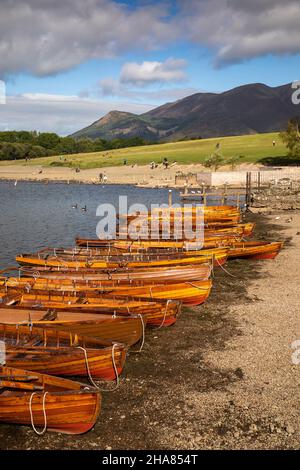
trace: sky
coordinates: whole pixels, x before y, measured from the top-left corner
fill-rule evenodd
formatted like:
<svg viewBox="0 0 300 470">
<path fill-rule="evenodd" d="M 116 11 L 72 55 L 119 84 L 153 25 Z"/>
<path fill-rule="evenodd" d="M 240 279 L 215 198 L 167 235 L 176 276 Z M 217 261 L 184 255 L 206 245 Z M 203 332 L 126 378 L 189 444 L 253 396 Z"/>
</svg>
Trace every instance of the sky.
<svg viewBox="0 0 300 470">
<path fill-rule="evenodd" d="M 150 0 L 1 0 L 0 21 L 0 102 L 0 130 L 37 130 L 67 135 L 90 124 L 113 109 L 141 114 L 157 106 L 199 92 L 222 92 L 240 85 L 258 82 L 274 87 L 300 79 L 300 0 Z M 6 100 L 1 94 L 6 88 Z"/>
</svg>

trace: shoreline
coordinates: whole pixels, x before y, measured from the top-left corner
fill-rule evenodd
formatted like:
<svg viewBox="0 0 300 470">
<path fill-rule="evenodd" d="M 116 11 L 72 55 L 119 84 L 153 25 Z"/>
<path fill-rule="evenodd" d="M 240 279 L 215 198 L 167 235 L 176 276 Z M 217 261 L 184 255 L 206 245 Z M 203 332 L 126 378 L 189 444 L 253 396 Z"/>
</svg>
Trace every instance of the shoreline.
<svg viewBox="0 0 300 470">
<path fill-rule="evenodd" d="M 44 448 L 54 451 L 63 448 L 70 450 L 179 449 L 189 450 L 278 449 L 298 449 L 300 443 L 299 402 L 299 365 L 292 362 L 292 343 L 300 336 L 298 287 L 299 283 L 300 238 L 297 234 L 300 221 L 300 211 L 295 211 L 291 220 L 283 212 L 278 211 L 270 215 L 249 215 L 249 220 L 257 223 L 255 239 L 266 238 L 270 240 L 285 239 L 286 245 L 275 260 L 254 261 L 240 260 L 230 261 L 226 268 L 231 275 L 220 269 L 215 271 L 214 287 L 208 301 L 199 307 L 185 308 L 176 325 L 162 330 L 148 330 L 142 354 L 130 354 L 120 381 L 120 387 L 115 393 L 103 396 L 103 408 L 99 419 L 91 432 L 72 439 L 64 434 L 46 434 L 37 439 L 30 427 L 19 427 L 0 423 L 0 449 L 26 450 Z M 285 289 L 279 289 L 283 282 Z"/>
<path fill-rule="evenodd" d="M 149 165 L 119 166 L 115 166 L 102 168 L 82 169 L 77 173 L 74 168 L 66 167 L 42 167 L 40 166 L 16 164 L 17 165 L 0 165 L 0 181 L 20 181 L 41 182 L 45 183 L 60 182 L 68 184 L 75 183 L 94 184 L 98 185 L 113 184 L 117 185 L 126 184 L 149 188 L 180 188 L 184 187 L 184 183 L 176 184 L 175 180 L 176 175 L 184 176 L 193 175 L 204 171 L 209 173 L 209 169 L 200 164 L 175 165 L 165 170 L 161 165 L 152 170 Z M 252 164 L 243 164 L 236 169 L 240 171 L 251 170 L 257 170 L 260 166 Z M 100 182 L 100 172 L 108 178 L 106 182 Z M 198 187 L 199 185 L 189 181 L 188 187 Z M 228 167 L 221 167 L 219 171 L 229 171 Z"/>
</svg>

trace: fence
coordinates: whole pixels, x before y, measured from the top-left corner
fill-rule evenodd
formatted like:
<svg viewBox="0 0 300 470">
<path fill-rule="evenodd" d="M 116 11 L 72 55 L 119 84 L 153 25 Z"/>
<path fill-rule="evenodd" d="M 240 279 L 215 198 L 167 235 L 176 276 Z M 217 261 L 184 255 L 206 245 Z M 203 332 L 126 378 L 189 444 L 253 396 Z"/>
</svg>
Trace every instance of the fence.
<svg viewBox="0 0 300 470">
<path fill-rule="evenodd" d="M 293 181 L 300 181 L 300 167 L 275 168 L 271 167 L 272 168 L 249 172 L 245 171 L 213 172 L 203 172 L 197 174 L 197 182 L 199 186 L 206 186 L 210 187 L 215 186 L 222 186 L 226 185 L 236 187 L 247 187 L 247 174 L 251 173 L 251 181 L 253 186 L 260 186 L 267 185 L 271 183 L 275 183 L 285 179 Z"/>
</svg>

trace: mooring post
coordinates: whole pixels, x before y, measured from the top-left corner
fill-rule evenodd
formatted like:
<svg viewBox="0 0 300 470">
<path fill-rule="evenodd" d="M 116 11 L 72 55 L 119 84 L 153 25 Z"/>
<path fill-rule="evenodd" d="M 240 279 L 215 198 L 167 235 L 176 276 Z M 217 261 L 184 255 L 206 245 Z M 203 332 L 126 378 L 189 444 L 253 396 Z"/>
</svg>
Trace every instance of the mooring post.
<svg viewBox="0 0 300 470">
<path fill-rule="evenodd" d="M 251 204 L 251 172 L 247 172 L 246 179 L 246 207 L 248 208 Z"/>
<path fill-rule="evenodd" d="M 168 195 L 168 202 L 170 208 L 172 205 L 172 191 L 170 188 Z"/>
<path fill-rule="evenodd" d="M 246 193 L 245 202 L 247 208 L 249 204 L 249 172 L 247 172 L 246 175 Z"/>
<path fill-rule="evenodd" d="M 227 183 L 225 183 L 224 186 L 224 197 L 225 195 L 224 203 L 228 204 L 227 203 L 228 193 Z"/>
</svg>

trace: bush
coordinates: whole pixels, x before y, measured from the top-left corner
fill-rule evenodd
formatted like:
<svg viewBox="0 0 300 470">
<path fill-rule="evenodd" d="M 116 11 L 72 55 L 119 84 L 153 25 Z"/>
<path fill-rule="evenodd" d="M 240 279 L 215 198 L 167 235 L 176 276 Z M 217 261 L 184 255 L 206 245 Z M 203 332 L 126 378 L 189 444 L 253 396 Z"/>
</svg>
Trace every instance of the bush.
<svg viewBox="0 0 300 470">
<path fill-rule="evenodd" d="M 215 152 L 212 154 L 204 160 L 203 164 L 205 167 L 212 168 L 213 168 L 215 172 L 224 162 L 224 158 L 223 157 L 220 153 L 216 152 Z"/>
</svg>

